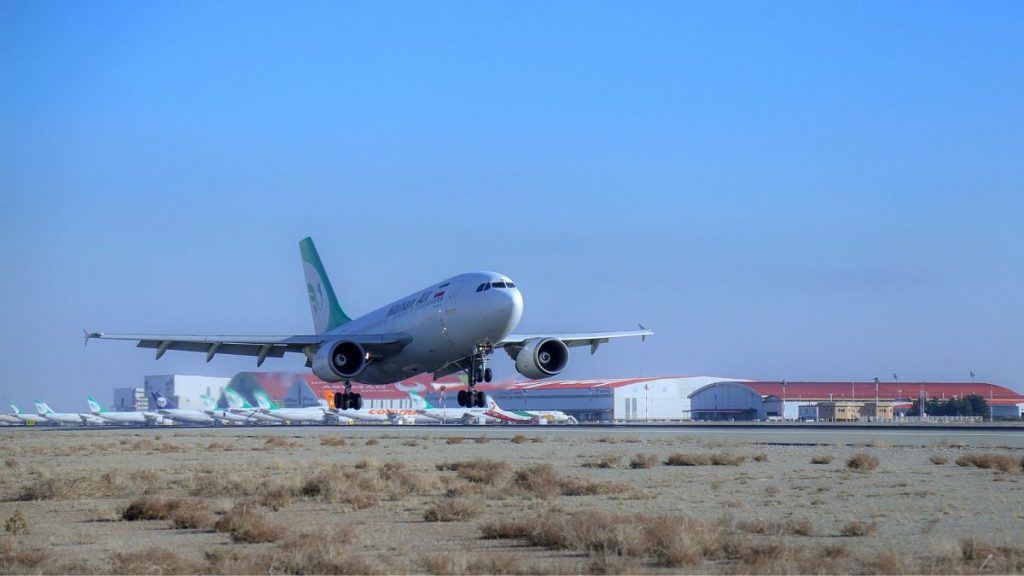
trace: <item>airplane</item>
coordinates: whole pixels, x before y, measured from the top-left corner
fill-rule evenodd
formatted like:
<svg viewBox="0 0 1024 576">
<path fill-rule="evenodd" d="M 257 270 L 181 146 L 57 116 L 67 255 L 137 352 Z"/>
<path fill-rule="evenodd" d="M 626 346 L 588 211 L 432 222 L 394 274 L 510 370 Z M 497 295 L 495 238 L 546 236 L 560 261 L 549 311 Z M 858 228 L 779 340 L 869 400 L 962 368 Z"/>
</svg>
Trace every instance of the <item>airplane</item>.
<svg viewBox="0 0 1024 576">
<path fill-rule="evenodd" d="M 205 412 L 198 410 L 181 409 L 171 399 L 167 398 L 157 391 L 152 391 L 151 395 L 157 407 L 157 413 L 173 421 L 181 423 L 198 424 L 215 424 L 214 418 Z"/>
<path fill-rule="evenodd" d="M 356 420 L 367 422 L 394 422 L 400 419 L 411 419 L 416 423 L 434 422 L 432 418 L 417 421 L 417 417 L 422 418 L 416 411 L 388 408 L 368 408 L 342 410 L 338 408 L 340 394 L 328 388 L 323 388 L 324 401 L 328 406 L 328 413 L 330 417 L 341 416 Z"/>
<path fill-rule="evenodd" d="M 487 414 L 488 408 L 436 408 L 414 390 L 406 391 L 412 402 L 413 407 L 427 417 L 443 423 L 452 422 L 458 422 L 470 424 L 477 423 L 492 423 L 497 422 L 498 418 Z"/>
<path fill-rule="evenodd" d="M 487 407 L 486 394 L 475 389 L 476 383 L 493 380 L 492 370 L 486 365 L 491 354 L 501 348 L 514 360 L 517 372 L 530 379 L 543 379 L 560 373 L 569 361 L 569 348 L 589 345 L 591 354 L 610 339 L 653 336 L 653 332 L 640 325 L 640 330 L 559 334 L 513 334 L 523 314 L 523 299 L 517 286 L 505 275 L 493 272 L 474 272 L 456 275 L 357 318 L 351 318 L 342 310 L 311 237 L 299 243 L 315 334 L 284 336 L 245 336 L 112 334 L 84 331 L 86 339 L 135 340 L 137 347 L 155 349 L 157 360 L 169 349 L 205 353 L 208 362 L 218 354 L 255 356 L 257 368 L 269 357 L 280 358 L 287 352 L 305 354 L 307 367 L 325 382 L 343 382 L 345 390 L 332 405 L 342 410 L 362 408 L 362 396 L 351 391 L 352 380 L 371 385 L 386 385 L 421 373 L 432 372 L 434 379 L 461 372 L 468 374 L 467 389 L 457 393 L 460 407 Z"/>
<path fill-rule="evenodd" d="M 79 413 L 56 413 L 44 402 L 37 400 L 34 402 L 37 414 L 49 421 L 62 424 L 85 425 L 96 422 L 93 416 Z M 100 423 L 104 422 L 100 418 Z"/>
<path fill-rule="evenodd" d="M 29 425 L 33 425 L 42 422 L 46 422 L 45 418 L 39 415 L 33 414 L 22 413 L 16 405 L 12 401 L 9 405 L 12 411 L 11 417 L 15 418 L 19 422 Z"/>
<path fill-rule="evenodd" d="M 246 416 L 233 413 L 231 411 L 218 408 L 215 400 L 204 394 L 199 397 L 204 405 L 204 413 L 210 416 L 220 423 L 241 424 L 248 424 L 254 422 Z"/>
<path fill-rule="evenodd" d="M 15 415 L 17 412 L 10 414 L 0 414 L 0 424 L 7 425 L 15 425 L 22 424 L 23 420 L 19 418 Z M 12 410 L 16 410 L 13 404 L 9 404 L 12 408 Z"/>
<path fill-rule="evenodd" d="M 324 423 L 327 421 L 326 406 L 321 405 L 308 407 L 296 408 L 290 408 L 280 407 L 277 403 L 270 399 L 264 390 L 260 389 L 255 389 L 254 394 L 257 404 L 262 413 L 286 422 L 293 423 Z"/>
<path fill-rule="evenodd" d="M 260 410 L 254 407 L 235 389 L 229 387 L 224 390 L 225 397 L 227 400 L 230 413 L 241 416 L 246 417 L 248 423 L 252 423 L 256 422 L 270 424 L 281 424 L 282 420 L 268 414 L 265 414 Z"/>
<path fill-rule="evenodd" d="M 92 415 L 103 419 L 111 423 L 128 425 L 133 424 L 154 424 L 162 422 L 163 418 L 159 414 L 150 412 L 126 411 L 120 411 L 108 412 L 94 397 L 88 396 L 88 403 Z"/>
</svg>

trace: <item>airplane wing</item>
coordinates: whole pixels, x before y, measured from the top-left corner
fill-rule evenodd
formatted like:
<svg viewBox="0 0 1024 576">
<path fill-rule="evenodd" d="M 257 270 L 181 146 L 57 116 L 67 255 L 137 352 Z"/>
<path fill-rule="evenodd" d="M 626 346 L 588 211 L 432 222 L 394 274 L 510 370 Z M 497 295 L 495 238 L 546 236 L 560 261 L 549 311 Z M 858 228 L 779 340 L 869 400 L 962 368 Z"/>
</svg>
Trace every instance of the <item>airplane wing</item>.
<svg viewBox="0 0 1024 576">
<path fill-rule="evenodd" d="M 526 341 L 538 338 L 555 338 L 562 341 L 569 347 L 575 347 L 589 345 L 591 349 L 591 354 L 595 353 L 599 345 L 608 342 L 612 339 L 631 337 L 639 337 L 644 338 L 654 335 L 654 331 L 642 327 L 638 330 L 595 332 L 563 334 L 510 334 L 503 340 L 494 345 L 497 347 L 513 349 L 522 347 Z"/>
<path fill-rule="evenodd" d="M 160 358 L 168 350 L 174 350 L 206 353 L 208 362 L 217 354 L 255 356 L 259 367 L 267 357 L 280 358 L 287 352 L 304 353 L 307 358 L 307 366 L 311 364 L 313 355 L 323 343 L 341 338 L 358 343 L 371 354 L 377 356 L 389 356 L 399 351 L 412 340 L 411 336 L 405 333 L 353 335 L 327 335 L 263 336 L 202 335 L 140 334 L 112 334 L 86 331 L 85 339 L 99 339 L 135 341 L 137 347 L 156 349 L 156 359 Z"/>
</svg>

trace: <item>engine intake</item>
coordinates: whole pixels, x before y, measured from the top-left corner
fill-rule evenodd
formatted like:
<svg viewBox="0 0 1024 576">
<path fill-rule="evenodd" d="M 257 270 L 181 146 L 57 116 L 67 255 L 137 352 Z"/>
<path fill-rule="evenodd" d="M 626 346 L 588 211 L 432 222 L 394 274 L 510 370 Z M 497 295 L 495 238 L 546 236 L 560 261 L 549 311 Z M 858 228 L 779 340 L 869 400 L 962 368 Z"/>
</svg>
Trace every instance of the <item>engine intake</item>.
<svg viewBox="0 0 1024 576">
<path fill-rule="evenodd" d="M 341 340 L 320 347 L 314 356 L 312 367 L 313 373 L 326 382 L 336 382 L 355 378 L 362 371 L 366 364 L 366 353 L 363 347 L 357 343 L 346 340 Z"/>
<path fill-rule="evenodd" d="M 556 338 L 535 338 L 527 341 L 515 357 L 515 366 L 517 371 L 524 376 L 531 379 L 540 379 L 559 374 L 566 366 L 569 359 L 569 350 L 565 343 Z"/>
</svg>

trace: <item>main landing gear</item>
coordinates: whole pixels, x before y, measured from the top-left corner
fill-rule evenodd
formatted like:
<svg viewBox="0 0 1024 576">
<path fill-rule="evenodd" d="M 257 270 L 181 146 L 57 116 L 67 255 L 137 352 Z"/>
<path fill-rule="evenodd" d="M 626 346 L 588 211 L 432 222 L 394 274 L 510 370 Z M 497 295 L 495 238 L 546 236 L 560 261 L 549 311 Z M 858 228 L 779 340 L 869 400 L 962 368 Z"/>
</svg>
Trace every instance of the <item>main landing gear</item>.
<svg viewBox="0 0 1024 576">
<path fill-rule="evenodd" d="M 493 378 L 493 373 L 491 369 L 486 366 L 487 357 L 491 351 L 478 346 L 477 352 L 471 356 L 467 371 L 468 375 L 468 390 L 460 390 L 457 397 L 459 406 L 470 408 L 474 407 L 481 408 L 485 407 L 487 403 L 486 393 L 475 390 L 475 384 L 482 382 L 491 382 Z"/>
<path fill-rule="evenodd" d="M 351 392 L 351 381 L 345 381 L 345 392 L 334 394 L 334 408 L 340 410 L 358 410 L 362 409 L 363 403 L 362 398 L 360 394 Z"/>
</svg>

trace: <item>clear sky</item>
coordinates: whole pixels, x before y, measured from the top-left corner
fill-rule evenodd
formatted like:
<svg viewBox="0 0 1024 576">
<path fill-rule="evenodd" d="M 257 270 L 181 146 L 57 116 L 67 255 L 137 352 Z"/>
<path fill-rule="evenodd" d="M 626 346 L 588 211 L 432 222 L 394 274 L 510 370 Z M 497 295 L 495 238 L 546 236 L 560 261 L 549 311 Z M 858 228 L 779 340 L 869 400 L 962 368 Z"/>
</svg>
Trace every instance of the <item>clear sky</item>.
<svg viewBox="0 0 1024 576">
<path fill-rule="evenodd" d="M 520 284 L 527 304 L 520 331 L 628 330 L 641 321 L 658 332 L 654 338 L 574 353 L 566 377 L 680 374 L 779 379 L 835 379 L 966 380 L 973 369 L 980 379 L 1024 389 L 1024 3 L 1018 2 L 136 2 L 0 1 L 0 400 L 47 399 L 57 410 L 84 410 L 86 393 L 109 401 L 112 386 L 141 385 L 145 374 L 184 373 L 226 375 L 254 367 L 254 360 L 170 352 L 161 361 L 127 343 L 82 343 L 81 330 L 178 333 L 308 334 L 312 329 L 296 242 L 312 234 L 345 309 L 357 315 L 450 275 L 474 269 L 501 270 Z M 302 359 L 268 360 L 263 369 L 302 369 Z M 508 358 L 496 353 L 499 378 L 514 374 Z"/>
</svg>

